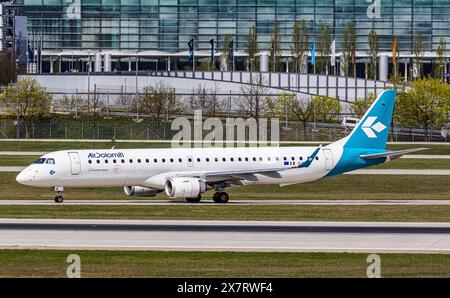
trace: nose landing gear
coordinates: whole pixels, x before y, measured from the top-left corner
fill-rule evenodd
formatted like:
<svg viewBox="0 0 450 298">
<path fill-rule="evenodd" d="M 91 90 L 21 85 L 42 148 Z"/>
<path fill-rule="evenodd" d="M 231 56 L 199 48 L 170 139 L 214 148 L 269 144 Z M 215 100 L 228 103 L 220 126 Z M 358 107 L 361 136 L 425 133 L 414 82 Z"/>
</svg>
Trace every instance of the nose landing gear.
<svg viewBox="0 0 450 298">
<path fill-rule="evenodd" d="M 63 196 L 63 192 L 64 188 L 62 187 L 54 187 L 54 191 L 56 195 L 54 200 L 55 200 L 56 203 L 63 203 L 64 199 Z"/>
</svg>

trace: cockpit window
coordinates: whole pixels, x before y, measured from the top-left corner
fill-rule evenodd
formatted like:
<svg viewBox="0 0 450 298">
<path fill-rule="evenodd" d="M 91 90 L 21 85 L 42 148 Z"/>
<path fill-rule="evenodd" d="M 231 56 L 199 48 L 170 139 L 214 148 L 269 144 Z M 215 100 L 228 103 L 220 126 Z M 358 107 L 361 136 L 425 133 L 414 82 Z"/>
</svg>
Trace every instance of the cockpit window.
<svg viewBox="0 0 450 298">
<path fill-rule="evenodd" d="M 55 164 L 55 160 L 52 158 L 48 158 L 46 162 L 46 164 Z"/>
<path fill-rule="evenodd" d="M 37 159 L 34 163 L 35 164 L 44 164 L 46 160 L 46 158 L 41 158 Z"/>
</svg>

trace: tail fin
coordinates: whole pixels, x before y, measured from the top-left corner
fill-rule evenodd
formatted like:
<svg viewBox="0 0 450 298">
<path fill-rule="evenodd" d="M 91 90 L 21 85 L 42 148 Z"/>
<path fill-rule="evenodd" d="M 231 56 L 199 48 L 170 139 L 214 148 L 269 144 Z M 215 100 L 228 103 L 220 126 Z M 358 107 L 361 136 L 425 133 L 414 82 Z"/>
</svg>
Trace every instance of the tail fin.
<svg viewBox="0 0 450 298">
<path fill-rule="evenodd" d="M 361 120 L 359 124 L 349 136 L 344 148 L 356 148 L 385 149 L 394 109 L 397 92 L 396 90 L 386 90 L 381 93 Z"/>
</svg>

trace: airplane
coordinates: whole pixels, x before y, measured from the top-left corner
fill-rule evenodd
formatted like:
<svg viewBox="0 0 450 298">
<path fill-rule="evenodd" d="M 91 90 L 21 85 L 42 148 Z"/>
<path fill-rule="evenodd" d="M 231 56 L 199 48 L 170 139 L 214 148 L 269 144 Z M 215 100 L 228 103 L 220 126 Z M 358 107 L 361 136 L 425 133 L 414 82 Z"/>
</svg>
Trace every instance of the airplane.
<svg viewBox="0 0 450 298">
<path fill-rule="evenodd" d="M 190 203 L 199 203 L 204 192 L 214 190 L 213 199 L 214 203 L 227 203 L 229 199 L 226 189 L 245 185 L 270 184 L 285 186 L 309 182 L 326 178 L 387 162 L 408 153 L 424 150 L 423 148 L 397 151 L 385 150 L 397 94 L 397 90 L 384 90 L 370 108 L 354 130 L 344 138 L 324 147 L 268 147 L 194 148 L 151 149 L 69 150 L 48 153 L 38 159 L 18 174 L 15 181 L 24 185 L 39 187 L 51 187 L 55 193 L 55 202 L 63 203 L 63 192 L 65 187 L 123 187 L 126 196 L 143 197 L 152 197 L 164 191 L 170 199 L 184 199 Z"/>
</svg>

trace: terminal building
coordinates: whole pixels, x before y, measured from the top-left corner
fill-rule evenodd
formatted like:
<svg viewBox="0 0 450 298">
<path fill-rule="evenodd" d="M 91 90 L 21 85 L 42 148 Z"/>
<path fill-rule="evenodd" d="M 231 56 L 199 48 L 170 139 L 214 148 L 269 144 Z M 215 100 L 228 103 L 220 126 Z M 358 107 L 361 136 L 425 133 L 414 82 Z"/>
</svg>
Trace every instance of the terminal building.
<svg viewBox="0 0 450 298">
<path fill-rule="evenodd" d="M 34 49 L 39 48 L 41 59 L 27 70 L 38 74 L 55 73 L 120 72 L 137 71 L 167 72 L 165 76 L 170 76 L 172 72 L 202 70 L 202 63 L 209 62 L 213 45 L 215 71 L 247 72 L 253 71 L 246 51 L 249 29 L 255 25 L 257 38 L 258 72 L 269 72 L 271 40 L 275 23 L 278 23 L 281 49 L 280 72 L 294 73 L 292 46 L 293 27 L 296 20 L 305 21 L 308 29 L 308 44 L 318 40 L 321 24 L 328 24 L 332 38 L 336 40 L 336 72 L 329 75 L 341 75 L 339 67 L 344 30 L 349 22 L 354 22 L 356 30 L 356 42 L 353 49 L 358 79 L 366 79 L 363 83 L 352 77 L 345 80 L 345 89 L 339 98 L 349 99 L 351 93 L 362 84 L 367 93 L 367 88 L 377 90 L 380 82 L 387 82 L 392 66 L 392 47 L 394 36 L 397 40 L 399 73 L 407 79 L 415 76 L 413 66 L 415 37 L 419 32 L 422 36 L 421 47 L 421 58 L 425 74 L 430 73 L 440 42 L 450 43 L 450 0 L 248 0 L 12 0 L 13 5 L 22 5 L 27 21 L 28 41 Z M 369 54 L 368 34 L 373 28 L 378 34 L 378 67 L 377 81 L 367 83 L 367 69 Z M 233 38 L 233 69 L 224 69 L 221 59 L 224 38 L 228 33 Z M 318 91 L 325 83 L 325 78 L 302 80 L 290 77 L 283 80 L 285 87 L 297 84 L 297 89 L 308 86 L 308 93 L 315 83 Z M 311 58 L 312 52 L 308 51 L 309 61 L 303 73 L 314 75 Z M 189 46 L 192 39 L 193 56 Z M 240 76 L 242 82 L 242 75 L 234 74 L 235 79 Z M 353 97 L 359 94 L 356 90 Z"/>
</svg>

